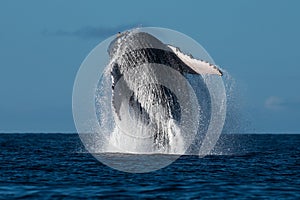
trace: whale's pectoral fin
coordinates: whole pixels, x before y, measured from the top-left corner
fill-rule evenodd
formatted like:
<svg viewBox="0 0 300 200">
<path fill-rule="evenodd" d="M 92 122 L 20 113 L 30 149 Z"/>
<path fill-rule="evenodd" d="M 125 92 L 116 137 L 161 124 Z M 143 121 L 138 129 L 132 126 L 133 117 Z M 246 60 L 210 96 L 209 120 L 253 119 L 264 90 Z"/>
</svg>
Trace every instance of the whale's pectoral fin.
<svg viewBox="0 0 300 200">
<path fill-rule="evenodd" d="M 215 74 L 221 76 L 223 75 L 222 71 L 215 65 L 205 61 L 196 59 L 191 56 L 193 55 L 187 55 L 180 51 L 180 49 L 171 45 L 167 45 L 171 50 L 172 52 L 176 54 L 176 56 L 190 69 L 184 69 L 187 73 L 204 74 Z"/>
<path fill-rule="evenodd" d="M 126 95 L 126 91 L 127 93 L 129 89 L 130 90 L 126 84 L 118 84 L 119 81 L 122 77 L 119 67 L 117 63 L 112 63 L 111 71 L 112 85 L 112 106 L 114 110 L 114 113 L 118 116 L 119 120 L 121 120 L 121 116 L 120 111 L 122 103 L 123 100 Z"/>
</svg>

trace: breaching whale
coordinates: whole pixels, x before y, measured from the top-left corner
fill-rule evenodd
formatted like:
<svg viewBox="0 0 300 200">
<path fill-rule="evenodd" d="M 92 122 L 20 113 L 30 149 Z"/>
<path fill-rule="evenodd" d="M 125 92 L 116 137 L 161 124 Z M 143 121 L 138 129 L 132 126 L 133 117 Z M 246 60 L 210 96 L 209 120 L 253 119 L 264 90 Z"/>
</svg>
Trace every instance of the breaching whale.
<svg viewBox="0 0 300 200">
<path fill-rule="evenodd" d="M 119 33 L 117 37 L 111 42 L 108 48 L 108 53 L 110 57 L 110 62 L 109 66 L 112 82 L 112 109 L 114 113 L 115 121 L 124 122 L 128 116 L 123 114 L 122 109 L 122 105 L 127 104 L 128 109 L 132 120 L 147 127 L 146 134 L 150 134 L 154 149 L 166 151 L 170 148 L 170 139 L 175 133 L 170 132 L 168 124 L 170 121 L 181 122 L 182 109 L 177 95 L 166 84 L 162 84 L 160 80 L 173 80 L 177 77 L 169 77 L 163 66 L 166 66 L 189 79 L 188 75 L 196 75 L 190 82 L 197 95 L 198 99 L 205 99 L 205 101 L 198 100 L 201 108 L 201 115 L 204 116 L 200 127 L 204 132 L 207 128 L 207 125 L 210 118 L 210 100 L 208 90 L 202 78 L 199 74 L 214 74 L 222 76 L 221 70 L 215 65 L 202 60 L 195 59 L 191 55 L 187 55 L 178 48 L 168 44 L 165 44 L 151 34 L 144 32 L 127 32 L 123 33 Z M 188 89 L 185 83 L 179 82 L 175 87 L 180 87 L 182 93 Z M 126 126 L 126 123 L 120 123 L 119 126 Z"/>
</svg>

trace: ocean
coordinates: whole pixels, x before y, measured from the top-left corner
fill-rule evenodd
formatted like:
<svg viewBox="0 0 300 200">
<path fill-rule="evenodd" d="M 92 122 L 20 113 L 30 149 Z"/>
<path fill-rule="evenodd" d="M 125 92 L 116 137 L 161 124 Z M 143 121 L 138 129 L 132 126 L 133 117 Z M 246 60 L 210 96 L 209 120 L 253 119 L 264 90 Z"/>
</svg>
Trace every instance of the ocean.
<svg viewBox="0 0 300 200">
<path fill-rule="evenodd" d="M 118 171 L 99 162 L 90 154 L 85 151 L 77 134 L 28 134 L 0 134 L 0 199 L 246 199 L 250 198 L 269 199 L 300 199 L 300 134 L 223 134 L 211 155 L 201 158 L 196 155 L 186 155 L 182 156 L 170 165 L 154 172 L 137 174 Z"/>
</svg>

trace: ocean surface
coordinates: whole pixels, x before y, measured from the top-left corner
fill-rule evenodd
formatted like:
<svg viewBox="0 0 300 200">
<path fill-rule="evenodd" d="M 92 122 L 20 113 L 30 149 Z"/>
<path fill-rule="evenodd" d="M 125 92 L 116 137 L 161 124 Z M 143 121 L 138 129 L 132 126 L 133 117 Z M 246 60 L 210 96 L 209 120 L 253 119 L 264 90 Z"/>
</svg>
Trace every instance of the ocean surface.
<svg viewBox="0 0 300 200">
<path fill-rule="evenodd" d="M 300 199 L 300 134 L 223 134 L 212 154 L 203 158 L 196 156 L 182 156 L 172 164 L 162 169 L 153 172 L 141 174 L 135 174 L 118 171 L 104 165 L 98 161 L 90 154 L 85 151 L 77 134 L 0 134 L 0 199 L 100 199 L 104 198 L 121 199 L 244 199 L 252 198 L 273 199 Z"/>
</svg>

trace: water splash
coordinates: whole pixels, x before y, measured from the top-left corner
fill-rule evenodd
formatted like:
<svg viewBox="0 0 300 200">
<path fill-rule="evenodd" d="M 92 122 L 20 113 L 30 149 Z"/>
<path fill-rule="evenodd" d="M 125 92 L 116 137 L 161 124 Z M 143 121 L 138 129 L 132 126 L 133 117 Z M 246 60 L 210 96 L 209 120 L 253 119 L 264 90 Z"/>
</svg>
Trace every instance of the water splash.
<svg viewBox="0 0 300 200">
<path fill-rule="evenodd" d="M 81 139 L 87 150 L 91 153 L 100 161 L 116 169 L 133 172 L 144 172 L 156 170 L 168 165 L 177 159 L 182 153 L 197 155 L 207 155 L 211 151 L 219 137 L 222 130 L 226 115 L 226 93 L 222 78 L 215 76 L 192 76 L 183 77 L 179 84 L 184 84 L 189 89 L 176 93 L 177 84 L 178 80 L 168 80 L 172 84 L 166 85 L 162 80 L 158 80 L 178 96 L 185 94 L 186 96 L 180 98 L 187 101 L 179 101 L 187 104 L 187 110 L 183 109 L 182 120 L 183 124 L 176 121 L 170 121 L 157 120 L 165 116 L 165 111 L 161 111 L 160 116 L 151 118 L 162 122 L 159 126 L 164 127 L 169 143 L 169 148 L 158 148 L 153 145 L 153 134 L 150 133 L 152 129 L 143 122 L 143 119 L 147 121 L 144 115 L 139 116 L 142 120 L 133 120 L 137 117 L 132 115 L 134 107 L 131 107 L 121 101 L 121 116 L 128 116 L 123 118 L 126 123 L 119 125 L 118 118 L 111 103 L 113 100 L 112 85 L 116 84 L 115 80 L 111 79 L 111 67 L 116 60 L 118 56 L 111 59 L 107 53 L 107 48 L 114 39 L 122 45 L 113 35 L 112 37 L 98 45 L 89 55 L 82 64 L 76 78 L 73 91 L 73 113 L 75 124 Z M 192 39 L 181 33 L 167 29 L 159 28 L 140 28 L 132 31 L 143 31 L 151 34 L 158 38 L 166 44 L 172 44 L 180 48 L 183 52 L 190 53 L 197 59 L 202 59 L 214 64 L 212 59 L 202 46 Z M 142 154 L 178 154 L 168 160 L 162 159 L 158 162 L 148 163 L 142 163 L 138 160 L 128 160 L 127 167 L 131 167 L 130 170 L 124 169 L 124 162 L 118 163 L 112 158 L 100 154 L 109 152 L 133 153 Z M 129 89 L 135 91 L 135 95 L 140 94 L 134 82 L 129 87 Z M 127 100 L 138 98 L 128 93 Z M 122 50 L 120 48 L 116 55 L 122 55 Z M 142 106 L 149 110 L 151 107 L 147 108 L 147 103 Z M 135 168 L 135 163 L 143 168 Z M 194 134 L 189 130 L 197 129 Z M 143 77 L 143 74 L 135 74 L 138 76 Z M 155 85 L 155 80 L 150 80 Z M 147 98 L 153 98 L 149 94 Z M 143 102 L 151 101 L 146 99 Z M 120 79 L 116 82 L 120 83 Z"/>
</svg>

